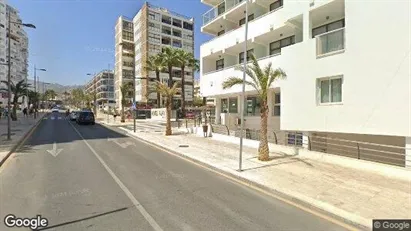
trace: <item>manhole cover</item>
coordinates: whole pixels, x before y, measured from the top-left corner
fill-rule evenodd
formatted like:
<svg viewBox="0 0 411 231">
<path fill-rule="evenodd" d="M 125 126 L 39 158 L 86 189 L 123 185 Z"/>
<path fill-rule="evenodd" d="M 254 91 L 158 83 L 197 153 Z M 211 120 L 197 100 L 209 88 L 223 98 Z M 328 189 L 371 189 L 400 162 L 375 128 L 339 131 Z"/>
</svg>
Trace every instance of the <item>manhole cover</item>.
<svg viewBox="0 0 411 231">
<path fill-rule="evenodd" d="M 180 144 L 179 147 L 189 147 L 189 145 L 185 144 Z"/>
</svg>

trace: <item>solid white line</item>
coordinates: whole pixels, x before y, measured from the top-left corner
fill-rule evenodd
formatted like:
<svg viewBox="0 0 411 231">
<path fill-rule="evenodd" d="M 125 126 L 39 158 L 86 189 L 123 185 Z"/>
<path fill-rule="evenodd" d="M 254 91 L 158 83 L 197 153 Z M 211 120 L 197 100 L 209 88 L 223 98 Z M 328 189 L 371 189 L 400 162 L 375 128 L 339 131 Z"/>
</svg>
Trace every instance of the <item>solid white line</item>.
<svg viewBox="0 0 411 231">
<path fill-rule="evenodd" d="M 145 209 L 140 203 L 132 194 L 129 190 L 122 182 L 114 173 L 104 161 L 97 153 L 89 144 L 84 138 L 78 130 L 70 123 L 70 124 L 84 142 L 93 153 L 107 171 L 111 176 L 114 180 L 128 197 L 152 227 L 155 231 L 163 231 L 163 230 L 157 223 L 153 218 Z"/>
</svg>

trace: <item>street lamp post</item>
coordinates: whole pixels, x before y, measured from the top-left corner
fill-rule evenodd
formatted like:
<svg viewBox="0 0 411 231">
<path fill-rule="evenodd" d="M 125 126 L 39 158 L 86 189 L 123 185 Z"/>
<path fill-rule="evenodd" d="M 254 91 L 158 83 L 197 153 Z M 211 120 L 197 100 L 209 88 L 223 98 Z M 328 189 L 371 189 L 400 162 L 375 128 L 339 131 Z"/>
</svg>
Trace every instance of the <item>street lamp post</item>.
<svg viewBox="0 0 411 231">
<path fill-rule="evenodd" d="M 241 119 L 240 130 L 240 140 L 239 161 L 239 167 L 238 171 L 242 171 L 242 162 L 243 142 L 244 121 L 244 114 L 245 94 L 245 84 L 246 78 L 247 58 L 247 47 L 248 27 L 248 0 L 246 0 L 245 7 L 245 26 L 244 55 L 243 53 L 244 61 L 244 68 L 243 75 L 242 90 L 240 106 Z"/>
<path fill-rule="evenodd" d="M 36 66 L 34 66 L 34 90 L 36 98 L 37 98 L 37 79 L 36 71 L 46 71 L 46 69 L 42 68 L 36 68 Z M 38 118 L 37 117 L 38 100 L 39 99 L 36 99 L 34 103 L 34 119 Z M 39 87 L 38 87 L 39 89 L 41 88 Z"/>
<path fill-rule="evenodd" d="M 11 140 L 11 115 L 10 111 L 11 107 L 11 59 L 11 24 L 14 24 L 24 26 L 22 27 L 37 28 L 32 24 L 28 24 L 17 22 L 12 22 L 11 19 L 11 13 L 9 10 L 8 15 L 8 28 L 7 32 L 8 36 L 8 64 L 7 62 L 8 68 L 8 80 L 7 78 L 8 86 L 8 106 L 7 133 L 7 140 Z"/>
</svg>

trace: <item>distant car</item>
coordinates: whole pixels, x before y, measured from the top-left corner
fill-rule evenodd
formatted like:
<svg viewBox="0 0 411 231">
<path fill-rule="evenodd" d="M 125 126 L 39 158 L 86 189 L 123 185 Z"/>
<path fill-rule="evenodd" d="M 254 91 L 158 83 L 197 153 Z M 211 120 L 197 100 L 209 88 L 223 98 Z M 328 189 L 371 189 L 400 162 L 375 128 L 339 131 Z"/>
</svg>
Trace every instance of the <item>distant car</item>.
<svg viewBox="0 0 411 231">
<path fill-rule="evenodd" d="M 79 124 L 90 124 L 94 125 L 95 124 L 95 120 L 94 113 L 90 111 L 79 111 L 76 118 L 76 123 Z"/>
<path fill-rule="evenodd" d="M 78 116 L 79 111 L 72 111 L 69 116 L 69 117 L 71 121 L 75 121 L 77 118 L 77 114 Z"/>
<path fill-rule="evenodd" d="M 59 108 L 55 107 L 53 109 L 52 107 L 52 112 L 59 112 Z"/>
</svg>

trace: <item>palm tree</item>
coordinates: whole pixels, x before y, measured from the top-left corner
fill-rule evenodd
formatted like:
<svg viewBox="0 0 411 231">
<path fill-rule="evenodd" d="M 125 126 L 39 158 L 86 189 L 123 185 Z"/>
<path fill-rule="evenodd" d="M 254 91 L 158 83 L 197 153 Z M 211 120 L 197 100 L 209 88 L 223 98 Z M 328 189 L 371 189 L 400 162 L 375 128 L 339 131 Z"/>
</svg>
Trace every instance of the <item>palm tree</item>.
<svg viewBox="0 0 411 231">
<path fill-rule="evenodd" d="M 195 59 L 193 54 L 185 51 L 183 50 L 178 50 L 176 51 L 177 57 L 177 64 L 180 66 L 181 70 L 181 90 L 182 94 L 181 109 L 183 116 L 185 116 L 185 67 L 189 67 L 193 69 L 193 72 L 199 69 L 199 64 L 198 60 Z"/>
<path fill-rule="evenodd" d="M 179 82 L 175 82 L 172 87 L 170 87 L 166 84 L 158 81 L 156 83 L 156 91 L 160 93 L 166 100 L 165 107 L 166 105 L 166 130 L 165 135 L 167 136 L 172 135 L 171 124 L 171 116 L 172 106 L 173 96 L 179 91 L 178 88 Z"/>
<path fill-rule="evenodd" d="M 258 151 L 259 154 L 258 159 L 262 161 L 269 161 L 269 151 L 267 135 L 268 111 L 268 106 L 267 97 L 271 84 L 277 80 L 286 78 L 285 72 L 281 68 L 276 69 L 272 69 L 272 64 L 270 63 L 262 69 L 259 65 L 254 55 L 251 55 L 252 64 L 247 66 L 245 70 L 243 66 L 239 66 L 234 69 L 238 70 L 243 71 L 247 74 L 250 79 L 243 82 L 242 78 L 236 77 L 231 77 L 222 83 L 224 89 L 231 88 L 231 87 L 245 83 L 245 84 L 254 88 L 257 92 L 257 96 L 260 100 L 261 104 L 260 113 L 261 120 L 260 141 Z"/>
<path fill-rule="evenodd" d="M 159 53 L 158 55 L 152 56 L 149 57 L 146 63 L 146 65 L 145 69 L 148 71 L 154 71 L 156 75 L 156 81 L 160 82 L 160 72 L 162 72 L 167 69 L 167 66 L 164 61 L 161 55 Z M 157 92 L 157 107 L 160 108 L 161 106 L 161 97 L 160 92 Z"/>
<path fill-rule="evenodd" d="M 57 94 L 54 90 L 50 89 L 49 89 L 47 90 L 46 90 L 44 94 L 47 100 L 52 99 L 50 100 L 54 100 L 57 95 Z"/>
<path fill-rule="evenodd" d="M 169 47 L 164 47 L 162 51 L 162 53 L 160 53 L 161 58 L 166 66 L 167 66 L 167 68 L 169 76 L 168 85 L 171 88 L 173 86 L 172 75 L 172 68 L 173 66 L 177 66 L 178 62 L 177 63 L 178 58 L 177 49 Z"/>
<path fill-rule="evenodd" d="M 29 90 L 28 93 L 29 105 L 32 104 L 34 105 L 36 101 L 40 98 L 40 94 L 39 93 L 32 90 Z"/>
<path fill-rule="evenodd" d="M 12 82 L 10 84 L 11 91 L 13 98 L 13 102 L 12 100 L 13 106 L 12 111 L 11 116 L 10 114 L 12 120 L 15 121 L 17 120 L 17 116 L 16 111 L 17 113 L 18 99 L 21 97 L 26 95 L 29 85 L 30 84 L 26 84 L 25 80 L 21 80 L 15 84 Z M 6 88 L 2 87 L 0 90 L 0 91 L 4 92 L 8 92 L 8 81 L 0 81 L 5 84 L 6 84 L 7 87 Z"/>
<path fill-rule="evenodd" d="M 126 107 L 127 103 L 127 98 L 131 98 L 130 93 L 133 89 L 133 87 L 134 87 L 132 82 L 126 82 L 128 83 L 124 83 L 120 88 L 121 94 L 122 95 L 121 104 L 122 108 L 121 109 L 121 122 L 125 122 L 125 115 L 124 108 Z"/>
</svg>

